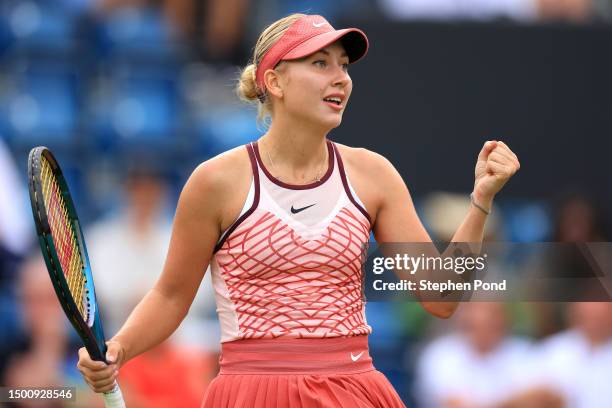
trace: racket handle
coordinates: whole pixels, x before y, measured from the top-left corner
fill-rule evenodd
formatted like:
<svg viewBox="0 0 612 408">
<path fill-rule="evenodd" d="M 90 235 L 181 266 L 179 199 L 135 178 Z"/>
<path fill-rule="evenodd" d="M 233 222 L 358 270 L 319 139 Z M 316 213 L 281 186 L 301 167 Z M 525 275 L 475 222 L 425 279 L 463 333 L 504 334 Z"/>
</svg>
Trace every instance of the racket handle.
<svg viewBox="0 0 612 408">
<path fill-rule="evenodd" d="M 122 393 L 117 383 L 116 382 L 113 390 L 107 393 L 103 393 L 103 396 L 105 404 L 105 408 L 124 408 L 126 407 L 125 403 L 123 399 Z"/>
</svg>

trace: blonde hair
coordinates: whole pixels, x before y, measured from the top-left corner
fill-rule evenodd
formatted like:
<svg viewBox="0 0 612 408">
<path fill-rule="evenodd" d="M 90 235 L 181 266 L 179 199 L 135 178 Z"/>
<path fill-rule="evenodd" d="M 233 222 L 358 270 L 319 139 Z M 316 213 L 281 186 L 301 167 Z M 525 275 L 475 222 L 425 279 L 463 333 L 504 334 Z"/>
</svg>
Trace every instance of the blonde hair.
<svg viewBox="0 0 612 408">
<path fill-rule="evenodd" d="M 256 103 L 258 108 L 258 121 L 263 122 L 266 117 L 271 115 L 271 102 L 266 96 L 258 87 L 256 81 L 256 70 L 267 51 L 274 45 L 294 22 L 305 15 L 299 13 L 295 13 L 280 19 L 269 25 L 260 35 L 256 43 L 251 61 L 241 72 L 236 89 L 237 93 L 241 100 L 251 103 Z"/>
</svg>

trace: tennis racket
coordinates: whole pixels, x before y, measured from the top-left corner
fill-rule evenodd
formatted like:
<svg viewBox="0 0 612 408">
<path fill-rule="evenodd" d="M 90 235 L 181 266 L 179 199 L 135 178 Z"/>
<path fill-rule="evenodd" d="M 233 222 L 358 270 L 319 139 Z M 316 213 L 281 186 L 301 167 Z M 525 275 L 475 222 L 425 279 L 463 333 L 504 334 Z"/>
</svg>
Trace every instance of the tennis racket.
<svg viewBox="0 0 612 408">
<path fill-rule="evenodd" d="M 41 146 L 31 150 L 28 161 L 28 174 L 30 199 L 39 242 L 51 280 L 60 303 L 70 322 L 82 340 L 91 358 L 97 361 L 105 361 L 106 345 L 95 295 L 94 284 L 86 248 L 76 211 L 65 179 L 58 163 L 49 149 Z M 103 394 L 106 408 L 124 408 L 125 404 L 119 387 L 115 382 L 115 388 L 110 392 Z"/>
</svg>

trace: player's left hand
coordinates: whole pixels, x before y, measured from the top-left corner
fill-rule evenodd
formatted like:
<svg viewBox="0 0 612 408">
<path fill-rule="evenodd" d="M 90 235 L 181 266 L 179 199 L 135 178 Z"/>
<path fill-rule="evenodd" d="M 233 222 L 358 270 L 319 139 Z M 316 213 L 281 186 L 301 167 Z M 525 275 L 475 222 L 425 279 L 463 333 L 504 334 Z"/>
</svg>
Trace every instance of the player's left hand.
<svg viewBox="0 0 612 408">
<path fill-rule="evenodd" d="M 494 197 L 511 177 L 520 169 L 520 164 L 517 157 L 507 145 L 501 141 L 487 141 L 484 145 L 478 156 L 475 171 L 474 197 L 477 202 L 487 205 L 491 203 Z"/>
</svg>

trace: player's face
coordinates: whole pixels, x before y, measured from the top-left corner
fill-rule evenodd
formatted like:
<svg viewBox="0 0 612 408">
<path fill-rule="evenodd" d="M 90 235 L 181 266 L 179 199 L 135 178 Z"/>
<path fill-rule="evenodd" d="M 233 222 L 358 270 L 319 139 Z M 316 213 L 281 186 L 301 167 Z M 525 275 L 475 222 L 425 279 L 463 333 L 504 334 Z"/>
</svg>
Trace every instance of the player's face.
<svg viewBox="0 0 612 408">
<path fill-rule="evenodd" d="M 340 125 L 343 113 L 347 105 L 352 89 L 352 82 L 348 72 L 349 59 L 341 43 L 338 41 L 300 60 L 290 61 L 286 64 L 284 75 L 284 108 L 292 115 L 329 129 L 335 128 Z"/>
</svg>

